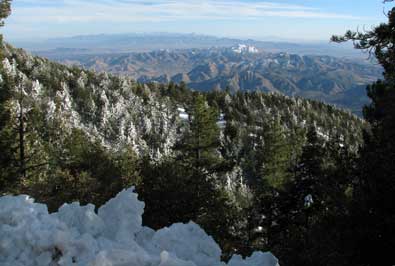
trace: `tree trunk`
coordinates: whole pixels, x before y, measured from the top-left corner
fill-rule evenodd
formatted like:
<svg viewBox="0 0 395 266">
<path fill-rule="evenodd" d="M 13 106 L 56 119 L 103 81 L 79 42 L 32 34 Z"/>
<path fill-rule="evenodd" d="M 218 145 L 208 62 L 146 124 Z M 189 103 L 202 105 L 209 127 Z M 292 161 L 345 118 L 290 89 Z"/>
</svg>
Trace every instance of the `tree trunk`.
<svg viewBox="0 0 395 266">
<path fill-rule="evenodd" d="M 23 108 L 22 99 L 23 95 L 22 94 L 22 89 L 21 92 L 21 96 L 20 94 L 21 99 L 19 101 L 19 106 L 20 108 L 18 120 L 19 120 L 18 132 L 19 136 L 19 149 L 20 157 L 19 155 L 20 165 L 20 173 L 22 177 L 22 178 L 26 178 L 26 165 L 25 148 L 24 135 L 25 131 L 24 120 Z"/>
</svg>

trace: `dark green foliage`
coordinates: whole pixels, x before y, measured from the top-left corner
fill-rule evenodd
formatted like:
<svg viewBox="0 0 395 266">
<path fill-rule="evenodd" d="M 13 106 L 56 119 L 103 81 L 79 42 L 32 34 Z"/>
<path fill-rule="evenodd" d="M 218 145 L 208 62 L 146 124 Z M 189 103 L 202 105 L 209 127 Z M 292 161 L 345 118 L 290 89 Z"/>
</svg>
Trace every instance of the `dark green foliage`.
<svg viewBox="0 0 395 266">
<path fill-rule="evenodd" d="M 16 174 L 11 170 L 14 168 L 8 169 L 8 167 L 15 161 L 13 149 L 14 149 L 11 144 L 13 136 L 12 131 L 8 125 L 11 115 L 9 109 L 9 102 L 11 98 L 11 93 L 9 88 L 14 84 L 10 84 L 11 80 L 4 76 L 3 67 L 4 66 L 0 65 L 0 75 L 4 81 L 0 85 L 0 150 L 2 151 L 0 157 L 0 169 L 7 169 L 10 171 L 0 173 L 0 192 L 9 180 L 11 175 L 12 176 Z M 3 20 L 9 16 L 11 11 L 11 1 L 7 0 L 0 0 L 0 27 L 4 26 L 4 22 Z M 0 62 L 4 59 L 3 47 L 3 37 L 0 33 Z"/>
<path fill-rule="evenodd" d="M 180 142 L 176 148 L 182 151 L 182 155 L 181 159 L 191 166 L 196 171 L 201 171 L 204 169 L 210 172 L 214 171 L 220 160 L 217 152 L 220 142 L 220 132 L 219 128 L 216 124 L 219 116 L 218 111 L 213 108 L 208 106 L 204 96 L 200 94 L 197 94 L 190 112 L 190 117 L 189 130 L 187 130 Z"/>
<path fill-rule="evenodd" d="M 218 184 L 223 173 L 225 164 L 218 151 L 220 143 L 220 131 L 217 125 L 218 112 L 207 104 L 203 95 L 197 94 L 191 109 L 189 127 L 185 129 L 184 135 L 176 145 L 175 158 L 167 158 L 157 163 L 153 163 L 147 158 L 143 160 L 142 171 L 142 184 L 137 188 L 140 195 L 146 204 L 146 211 L 143 216 L 145 224 L 153 228 L 161 228 L 177 222 L 186 222 L 193 221 L 198 223 L 220 243 L 225 247 L 225 255 L 232 252 L 234 236 L 230 230 L 236 221 L 239 214 L 235 205 L 230 201 L 229 194 Z"/>
<path fill-rule="evenodd" d="M 149 158 L 142 159 L 141 170 L 142 181 L 137 188 L 139 195 L 146 205 L 145 212 L 143 216 L 144 224 L 155 229 L 159 229 L 177 222 L 182 222 L 186 223 L 193 221 L 199 224 L 221 244 L 224 248 L 225 255 L 232 253 L 234 236 L 230 230 L 235 224 L 239 218 L 240 212 L 229 200 L 229 195 L 222 189 L 216 186 L 213 181 L 207 180 L 207 176 L 203 176 L 202 172 L 197 173 L 196 170 L 173 158 L 167 158 L 158 163 L 151 162 Z"/>
<path fill-rule="evenodd" d="M 355 168 L 353 164 L 355 155 L 347 153 L 345 148 L 335 138 L 326 143 L 318 136 L 315 127 L 310 127 L 307 133 L 307 141 L 303 148 L 296 165 L 290 171 L 291 178 L 279 189 L 274 189 L 267 186 L 265 192 L 257 195 L 258 205 L 262 207 L 256 211 L 265 215 L 265 219 L 257 222 L 264 228 L 262 237 L 267 240 L 260 245 L 273 251 L 285 265 L 347 265 L 344 253 L 344 246 L 338 243 L 344 243 L 345 236 L 341 230 L 345 230 L 347 223 L 343 220 L 347 214 L 347 208 L 351 199 L 349 189 L 353 182 L 352 173 Z"/>
<path fill-rule="evenodd" d="M 11 118 L 12 114 L 10 108 L 10 102 L 12 95 L 10 88 L 14 86 L 11 79 L 4 75 L 2 70 L 0 74 L 4 77 L 1 85 L 0 96 L 0 150 L 2 151 L 0 154 L 0 168 L 2 169 L 0 173 L 0 191 L 7 187 L 14 182 L 17 176 L 17 158 L 16 149 L 17 151 L 16 142 L 16 136 L 13 129 L 11 125 Z"/>
<path fill-rule="evenodd" d="M 4 26 L 4 21 L 2 20 L 6 18 L 10 15 L 11 11 L 11 0 L 1 0 L 0 5 L 0 26 Z"/>
<path fill-rule="evenodd" d="M 2 77 L 0 103 L 0 113 L 1 119 L 0 130 L 2 151 L 5 150 L 0 159 L 0 163 L 6 170 L 1 173 L 1 179 L 5 180 L 2 185 L 1 190 L 6 190 L 12 188 L 17 192 L 17 187 L 22 186 L 27 177 L 35 174 L 45 166 L 46 162 L 42 152 L 43 146 L 36 140 L 41 137 L 43 124 L 41 123 L 43 114 L 39 111 L 39 106 L 26 95 L 33 89 L 33 84 L 27 81 L 23 81 L 20 76 L 12 76 L 6 75 L 4 71 L 1 71 Z"/>
<path fill-rule="evenodd" d="M 142 162 L 141 172 L 143 177 L 141 185 L 138 189 L 139 196 L 144 200 L 147 207 L 143 217 L 144 223 L 155 229 L 170 225 L 175 222 L 188 222 L 195 217 L 192 215 L 197 212 L 190 206 L 195 202 L 194 195 L 195 190 L 191 190 L 190 173 L 185 172 L 190 169 L 185 169 L 182 165 L 171 159 L 166 159 L 159 163 L 152 163 L 149 158 L 145 158 Z"/>
<path fill-rule="evenodd" d="M 328 180 L 328 169 L 324 165 L 330 157 L 326 156 L 323 141 L 318 138 L 317 133 L 314 127 L 310 127 L 307 134 L 307 142 L 303 149 L 297 165 L 294 166 L 292 180 L 287 183 L 284 189 L 278 192 L 279 196 L 275 199 L 278 210 L 275 220 L 277 225 L 271 230 L 275 231 L 272 236 L 273 247 L 279 249 L 279 257 L 284 256 L 284 264 L 292 263 L 294 265 L 315 265 L 310 263 L 316 258 L 307 253 L 313 248 L 309 242 L 311 237 L 310 226 L 320 214 L 318 214 L 324 206 L 323 194 L 325 190 L 324 182 Z"/>
<path fill-rule="evenodd" d="M 289 138 L 284 131 L 278 119 L 276 119 L 270 123 L 268 127 L 263 128 L 263 140 L 261 143 L 261 147 L 258 146 L 258 157 L 257 159 L 260 164 L 258 171 L 259 176 L 267 182 L 271 187 L 278 188 L 282 187 L 289 179 L 289 173 L 291 153 L 291 146 L 289 142 Z"/>
<path fill-rule="evenodd" d="M 380 80 L 368 87 L 368 95 L 373 102 L 364 108 L 364 116 L 369 121 L 371 128 L 365 132 L 364 137 L 365 144 L 361 152 L 361 157 L 358 163 L 358 174 L 353 187 L 353 201 L 351 207 L 349 219 L 354 228 L 346 228 L 348 235 L 353 235 L 348 240 L 347 252 L 350 260 L 350 265 L 394 265 L 394 260 L 392 252 L 394 246 L 395 232 L 394 228 L 395 218 L 395 168 L 394 164 L 395 158 L 395 73 L 395 7 L 388 12 L 388 22 L 380 25 L 367 32 L 362 33 L 349 31 L 342 37 L 334 36 L 333 40 L 339 42 L 353 40 L 356 49 L 369 50 L 377 59 L 384 69 L 384 79 Z"/>
<path fill-rule="evenodd" d="M 1 0 L 0 3 L 0 27 L 4 26 L 4 19 L 6 19 L 11 13 L 11 4 L 12 0 Z M 0 36 L 0 48 L 2 45 L 3 37 L 1 33 Z M 0 51 L 0 59 L 4 58 L 2 57 L 4 56 L 2 51 Z"/>
<path fill-rule="evenodd" d="M 61 146 L 52 146 L 49 152 L 50 161 L 48 167 L 46 176 L 36 176 L 29 179 L 27 191 L 38 200 L 43 202 L 47 202 L 51 210 L 55 210 L 65 202 L 69 202 L 78 201 L 83 204 L 92 203 L 100 206 L 124 188 L 133 185 L 137 185 L 140 179 L 136 154 L 131 149 L 127 149 L 115 153 L 103 148 L 100 143 L 92 141 L 81 130 L 73 130 L 71 134 L 64 136 Z"/>
</svg>

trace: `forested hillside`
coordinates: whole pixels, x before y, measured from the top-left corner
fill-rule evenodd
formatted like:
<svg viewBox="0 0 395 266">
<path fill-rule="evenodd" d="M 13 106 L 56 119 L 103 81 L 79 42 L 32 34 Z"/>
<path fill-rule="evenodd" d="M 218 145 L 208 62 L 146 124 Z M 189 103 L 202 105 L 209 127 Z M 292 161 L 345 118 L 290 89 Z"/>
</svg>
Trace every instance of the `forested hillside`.
<svg viewBox="0 0 395 266">
<path fill-rule="evenodd" d="M 77 68 L 70 68 L 4 45 L 1 73 L 1 143 L 3 152 L 1 156 L 1 192 L 6 193 L 28 193 L 54 210 L 64 202 L 78 200 L 83 203 L 92 202 L 100 206 L 122 188 L 134 184 L 147 205 L 144 220 L 150 227 L 159 228 L 177 222 L 197 221 L 217 239 L 228 254 L 235 252 L 247 254 L 254 248 L 267 249 L 270 239 L 266 232 L 265 221 L 255 219 L 266 212 L 257 201 L 277 197 L 275 191 L 282 191 L 303 171 L 305 156 L 314 156 L 327 171 L 337 162 L 348 163 L 355 155 L 361 143 L 364 121 L 349 113 L 318 102 L 274 94 L 213 92 L 207 93 L 193 92 L 183 84 L 140 84 L 128 78 L 95 73 Z M 295 199 L 295 203 L 303 202 L 307 192 Z M 309 147 L 315 147 L 312 154 L 308 153 Z"/>
<path fill-rule="evenodd" d="M 259 92 L 237 92 L 232 94 L 227 91 L 200 92 L 189 90 L 184 83 L 148 83 L 144 85 L 129 78 L 97 73 L 75 67 L 69 67 L 33 56 L 0 40 L 0 194 L 5 196 L 0 198 L 0 263 L 6 257 L 6 265 L 71 265 L 96 258 L 94 265 L 104 265 L 108 256 L 120 265 L 138 260 L 140 265 L 221 265 L 219 247 L 193 223 L 169 226 L 175 223 L 196 222 L 219 243 L 223 251 L 222 258 L 226 262 L 235 252 L 249 257 L 253 250 L 271 250 L 283 265 L 307 266 L 357 266 L 394 265 L 395 224 L 395 137 L 395 8 L 391 0 L 391 8 L 387 14 L 388 21 L 364 33 L 348 31 L 345 35 L 331 37 L 334 42 L 353 41 L 355 48 L 369 51 L 384 69 L 383 78 L 366 87 L 371 103 L 363 108 L 365 121 L 345 111 L 316 101 Z M 267 260 L 270 266 L 278 263 L 271 254 L 255 253 L 244 261 L 236 255 L 227 265 L 254 265 Z M 1 0 L 0 5 L 0 28 L 10 12 L 10 0 Z M 73 201 L 96 204 L 87 206 L 66 205 L 55 213 L 60 205 Z M 13 197 L 9 195 L 27 193 L 46 205 L 35 204 L 28 196 Z M 118 191 L 134 185 L 139 196 L 128 189 L 109 201 Z"/>
</svg>

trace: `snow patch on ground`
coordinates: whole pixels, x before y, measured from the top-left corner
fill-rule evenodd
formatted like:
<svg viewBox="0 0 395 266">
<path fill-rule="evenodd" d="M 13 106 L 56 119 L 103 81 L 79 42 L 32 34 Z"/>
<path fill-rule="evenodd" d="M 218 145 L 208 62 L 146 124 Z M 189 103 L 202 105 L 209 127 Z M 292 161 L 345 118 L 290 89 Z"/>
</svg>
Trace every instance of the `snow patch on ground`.
<svg viewBox="0 0 395 266">
<path fill-rule="evenodd" d="M 49 214 L 46 205 L 35 203 L 33 199 L 28 196 L 5 196 L 0 198 L 0 265 L 5 266 L 142 266 L 227 266 L 219 260 L 222 252 L 211 236 L 207 235 L 198 225 L 192 222 L 185 224 L 176 224 L 158 231 L 142 226 L 142 216 L 144 208 L 144 203 L 138 200 L 137 195 L 132 188 L 120 193 L 95 212 L 95 205 L 80 206 L 80 203 L 64 204 L 57 213 Z M 278 260 L 270 253 L 255 252 L 251 257 L 244 260 L 237 255 L 232 258 L 228 266 L 278 266 Z"/>
</svg>

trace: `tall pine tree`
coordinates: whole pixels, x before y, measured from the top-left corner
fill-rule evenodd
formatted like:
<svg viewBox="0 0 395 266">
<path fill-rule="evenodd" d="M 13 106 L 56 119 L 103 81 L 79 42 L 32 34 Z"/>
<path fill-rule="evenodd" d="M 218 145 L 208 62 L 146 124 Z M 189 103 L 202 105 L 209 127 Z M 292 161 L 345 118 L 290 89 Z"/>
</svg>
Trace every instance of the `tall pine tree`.
<svg viewBox="0 0 395 266">
<path fill-rule="evenodd" d="M 380 25 L 367 32 L 355 32 L 349 31 L 343 36 L 335 36 L 331 39 L 336 42 L 353 41 L 356 49 L 368 50 L 374 54 L 380 64 L 384 68 L 383 79 L 376 82 L 368 87 L 368 95 L 372 100 L 371 104 L 364 108 L 364 116 L 370 124 L 371 130 L 365 132 L 365 144 L 362 150 L 359 165 L 359 174 L 354 191 L 354 205 L 352 209 L 352 215 L 354 227 L 353 237 L 350 241 L 350 250 L 352 265 L 394 265 L 393 249 L 395 244 L 395 163 L 395 6 L 387 14 L 388 22 Z M 393 2 L 388 0 L 384 2 Z"/>
<path fill-rule="evenodd" d="M 220 143 L 220 130 L 217 124 L 219 113 L 215 108 L 208 106 L 206 99 L 202 94 L 196 94 L 190 115 L 189 129 L 185 134 L 179 146 L 179 150 L 181 150 L 183 154 L 183 158 L 197 174 L 198 173 L 204 172 L 208 174 L 215 172 L 221 160 L 219 156 L 218 150 Z"/>
</svg>

